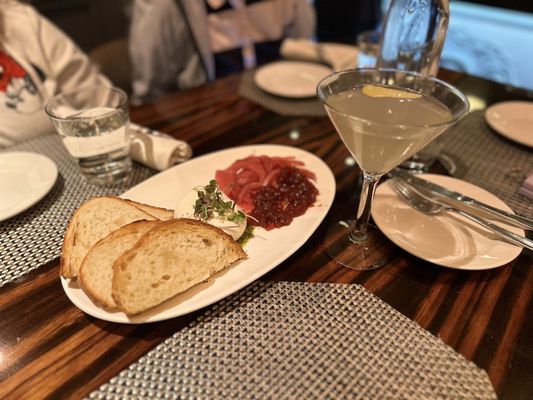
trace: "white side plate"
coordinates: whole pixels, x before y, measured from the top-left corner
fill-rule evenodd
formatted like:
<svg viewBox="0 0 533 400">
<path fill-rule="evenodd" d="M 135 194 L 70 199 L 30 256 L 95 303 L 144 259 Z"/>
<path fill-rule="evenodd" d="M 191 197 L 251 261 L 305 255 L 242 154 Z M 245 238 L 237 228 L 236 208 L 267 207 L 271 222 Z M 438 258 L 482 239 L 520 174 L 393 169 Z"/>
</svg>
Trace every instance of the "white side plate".
<svg viewBox="0 0 533 400">
<path fill-rule="evenodd" d="M 254 79 L 256 84 L 263 90 L 269 93 L 283 97 L 300 98 L 312 97 L 316 96 L 316 88 L 318 83 L 325 77 L 329 75 L 333 72 L 331 68 L 320 64 L 314 63 L 294 61 L 279 61 L 263 66 L 256 71 Z"/>
<path fill-rule="evenodd" d="M 496 131 L 507 138 L 516 142 L 533 148 L 533 102 L 521 101 L 508 101 L 495 104 L 485 110 L 485 118 L 489 125 Z"/>
<path fill-rule="evenodd" d="M 24 211 L 38 202 L 51 190 L 57 178 L 58 171 L 54 162 L 47 157 L 36 153 L 23 152 L 0 153 L 0 221 L 10 218 Z"/>
<path fill-rule="evenodd" d="M 195 186 L 207 184 L 215 175 L 215 170 L 227 168 L 233 161 L 252 155 L 283 156 L 293 156 L 305 163 L 305 167 L 316 174 L 319 193 L 315 206 L 311 208 L 302 216 L 295 218 L 289 226 L 269 231 L 257 227 L 254 232 L 255 237 L 243 247 L 249 258 L 216 275 L 207 282 L 198 285 L 151 310 L 129 319 L 123 312 L 107 312 L 94 304 L 79 287 L 76 281 L 61 278 L 62 285 L 68 297 L 78 308 L 95 317 L 112 322 L 131 323 L 141 323 L 158 321 L 168 319 L 189 313 L 209 305 L 231 294 L 257 279 L 281 263 L 302 246 L 317 228 L 327 213 L 333 201 L 336 188 L 334 176 L 328 166 L 321 160 L 311 153 L 292 147 L 276 145 L 253 145 L 224 150 L 193 159 L 154 176 L 126 192 L 122 197 L 156 206 L 173 209 L 178 201 Z"/>
<path fill-rule="evenodd" d="M 420 258 L 439 265 L 451 268 L 466 270 L 481 270 L 494 268 L 507 264 L 521 254 L 522 248 L 509 244 L 484 228 L 452 212 L 446 212 L 437 216 L 426 215 L 412 208 L 398 197 L 393 191 L 388 182 L 384 182 L 377 188 L 372 211 L 372 216 L 376 224 L 385 235 L 397 245 L 412 254 Z M 442 175 L 422 174 L 420 177 L 506 211 L 513 212 L 503 201 L 483 189 L 464 181 Z M 524 230 L 503 225 L 508 229 L 519 235 L 524 235 Z"/>
</svg>

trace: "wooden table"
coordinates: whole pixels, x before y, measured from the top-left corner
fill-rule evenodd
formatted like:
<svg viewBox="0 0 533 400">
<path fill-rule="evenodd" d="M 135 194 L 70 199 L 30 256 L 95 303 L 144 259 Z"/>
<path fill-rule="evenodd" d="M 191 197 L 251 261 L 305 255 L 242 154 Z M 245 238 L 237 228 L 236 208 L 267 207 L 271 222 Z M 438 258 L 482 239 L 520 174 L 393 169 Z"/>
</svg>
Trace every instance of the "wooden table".
<svg viewBox="0 0 533 400">
<path fill-rule="evenodd" d="M 133 121 L 171 134 L 190 143 L 196 156 L 235 145 L 262 143 L 273 143 L 296 146 L 314 153 L 325 160 L 336 176 L 338 188 L 335 202 L 329 217 L 302 248 L 263 279 L 317 282 L 359 283 L 487 371 L 500 399 L 529 399 L 533 390 L 533 254 L 525 251 L 509 265 L 492 270 L 473 272 L 446 269 L 420 260 L 384 239 L 380 251 L 390 254 L 389 264 L 376 271 L 358 272 L 338 266 L 324 253 L 321 243 L 328 221 L 354 207 L 358 169 L 344 163 L 348 154 L 327 118 L 291 118 L 278 115 L 238 96 L 239 76 L 234 76 L 189 91 L 175 94 L 150 105 L 134 108 L 131 115 Z M 197 316 L 200 311 L 184 317 L 147 325 L 122 325 L 98 320 L 83 313 L 68 300 L 61 287 L 57 260 L 0 289 L 0 398 L 79 398 L 97 388 Z M 468 95 L 474 95 L 489 104 L 498 100 L 527 97 L 527 93 L 468 76 L 444 71 L 442 76 L 459 87 Z"/>
</svg>

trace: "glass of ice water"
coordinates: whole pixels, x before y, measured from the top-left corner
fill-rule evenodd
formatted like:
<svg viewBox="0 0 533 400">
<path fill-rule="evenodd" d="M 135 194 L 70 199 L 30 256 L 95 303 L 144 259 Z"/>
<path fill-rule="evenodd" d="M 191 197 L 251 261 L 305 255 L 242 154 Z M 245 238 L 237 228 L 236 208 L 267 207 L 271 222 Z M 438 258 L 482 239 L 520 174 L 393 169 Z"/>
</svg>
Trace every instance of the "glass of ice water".
<svg viewBox="0 0 533 400">
<path fill-rule="evenodd" d="M 379 31 L 370 30 L 362 32 L 357 36 L 357 45 L 359 49 L 358 60 L 358 68 L 365 68 L 374 67 L 376 63 L 380 48 L 380 41 L 381 35 Z"/>
<path fill-rule="evenodd" d="M 59 94 L 49 101 L 45 109 L 58 133 L 63 137 L 63 143 L 70 155 L 77 159 L 81 171 L 88 181 L 97 185 L 111 185 L 119 183 L 125 180 L 131 171 L 132 164 L 129 153 L 130 149 L 130 140 L 128 130 L 129 116 L 127 95 L 120 89 L 106 86 L 102 84 L 66 93 Z"/>
</svg>

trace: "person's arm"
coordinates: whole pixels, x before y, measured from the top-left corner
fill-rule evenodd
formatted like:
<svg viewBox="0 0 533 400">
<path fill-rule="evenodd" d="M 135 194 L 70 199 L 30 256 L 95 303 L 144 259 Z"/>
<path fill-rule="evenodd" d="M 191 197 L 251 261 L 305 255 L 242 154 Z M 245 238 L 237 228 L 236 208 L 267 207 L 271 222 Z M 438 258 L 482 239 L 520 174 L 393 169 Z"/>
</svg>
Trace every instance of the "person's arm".
<svg viewBox="0 0 533 400">
<path fill-rule="evenodd" d="M 308 0 L 293 0 L 293 19 L 288 29 L 287 36 L 291 38 L 311 38 L 315 35 L 316 19 L 314 9 Z"/>
<path fill-rule="evenodd" d="M 132 62 L 133 83 L 132 81 L 134 98 L 139 102 L 150 101 L 162 95 L 176 90 L 194 86 L 205 82 L 205 76 L 185 19 L 174 0 L 135 0 L 133 7 L 132 20 L 130 30 L 130 55 Z"/>
<path fill-rule="evenodd" d="M 56 91 L 61 92 L 65 92 L 101 83 L 111 85 L 108 79 L 98 72 L 97 68 L 91 63 L 87 55 L 62 31 L 51 22 L 28 7 L 28 12 L 34 12 L 37 32 L 37 37 L 47 65 L 47 74 L 46 78 L 54 80 L 57 86 Z"/>
</svg>

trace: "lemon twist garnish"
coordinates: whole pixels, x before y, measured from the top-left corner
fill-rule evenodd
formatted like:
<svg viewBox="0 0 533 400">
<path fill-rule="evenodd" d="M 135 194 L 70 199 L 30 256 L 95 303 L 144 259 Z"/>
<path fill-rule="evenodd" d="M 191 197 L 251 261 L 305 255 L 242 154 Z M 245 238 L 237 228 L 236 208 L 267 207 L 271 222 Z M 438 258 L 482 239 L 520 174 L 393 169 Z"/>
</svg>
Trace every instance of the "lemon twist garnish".
<svg viewBox="0 0 533 400">
<path fill-rule="evenodd" d="M 420 98 L 422 95 L 418 93 L 405 90 L 396 89 L 383 86 L 375 85 L 363 85 L 362 93 L 368 96 L 373 97 L 388 97 L 392 98 L 415 99 Z"/>
</svg>

